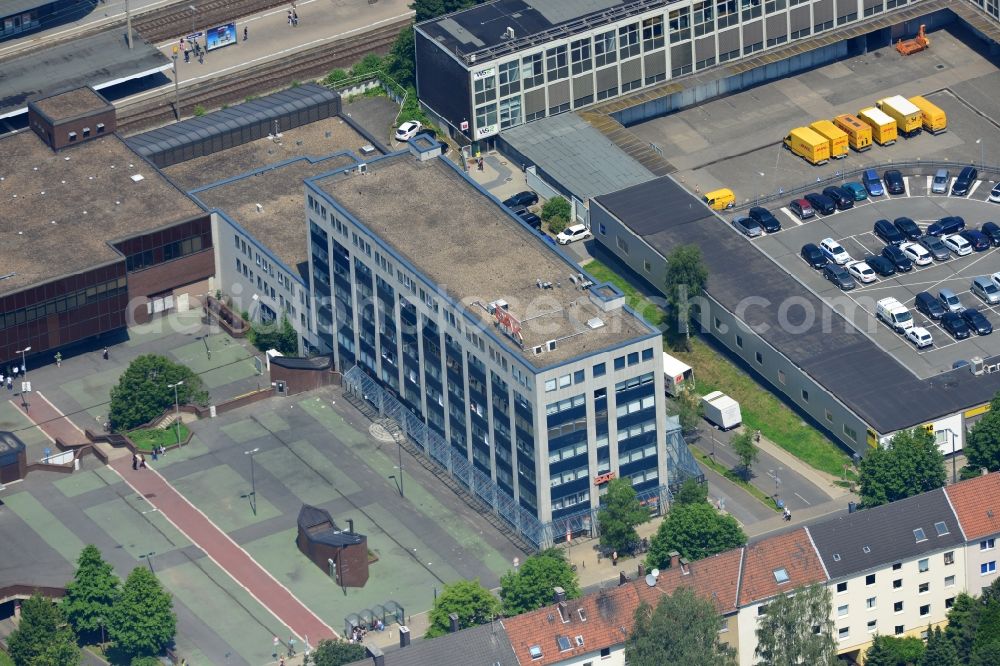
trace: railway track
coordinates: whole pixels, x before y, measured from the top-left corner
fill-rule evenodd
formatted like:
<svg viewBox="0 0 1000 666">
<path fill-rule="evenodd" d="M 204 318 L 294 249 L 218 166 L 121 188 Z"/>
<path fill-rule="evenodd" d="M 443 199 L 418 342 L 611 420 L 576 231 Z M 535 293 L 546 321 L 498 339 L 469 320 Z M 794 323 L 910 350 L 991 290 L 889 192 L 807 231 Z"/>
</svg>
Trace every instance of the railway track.
<svg viewBox="0 0 1000 666">
<path fill-rule="evenodd" d="M 179 89 L 180 117 L 193 115 L 196 106 L 209 109 L 244 101 L 248 96 L 264 94 L 289 86 L 293 83 L 323 76 L 334 68 L 352 65 L 369 53 L 386 54 L 399 32 L 410 24 L 410 19 L 404 19 L 368 32 L 314 47 L 298 53 L 245 70 L 240 71 Z M 169 122 L 174 119 L 174 89 L 166 86 L 153 97 L 118 107 L 117 130 L 124 135 L 134 134 Z"/>
<path fill-rule="evenodd" d="M 133 28 L 149 43 L 156 44 L 190 34 L 192 27 L 196 31 L 203 30 L 208 26 L 217 26 L 278 6 L 292 4 L 287 0 L 192 0 L 170 5 L 143 13 L 133 19 Z"/>
</svg>

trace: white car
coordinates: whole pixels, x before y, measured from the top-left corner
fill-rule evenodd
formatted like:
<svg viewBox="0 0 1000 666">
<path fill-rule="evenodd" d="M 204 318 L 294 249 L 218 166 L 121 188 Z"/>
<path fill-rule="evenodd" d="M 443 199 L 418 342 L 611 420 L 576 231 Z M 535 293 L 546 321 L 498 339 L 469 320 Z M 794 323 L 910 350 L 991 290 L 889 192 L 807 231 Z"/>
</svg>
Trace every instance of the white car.
<svg viewBox="0 0 1000 666">
<path fill-rule="evenodd" d="M 423 127 L 421 122 L 417 121 L 406 121 L 397 128 L 395 135 L 395 139 L 398 141 L 407 141 L 415 136 Z"/>
<path fill-rule="evenodd" d="M 575 241 L 587 239 L 593 237 L 588 228 L 582 224 L 577 224 L 568 227 L 558 234 L 556 238 L 559 244 L 565 245 Z"/>
<path fill-rule="evenodd" d="M 957 256 L 964 256 L 972 253 L 973 249 L 970 243 L 963 237 L 957 234 L 953 234 L 944 237 L 942 240 L 946 247 Z"/>
<path fill-rule="evenodd" d="M 924 266 L 932 263 L 933 259 L 931 254 L 923 246 L 916 243 L 903 243 L 900 247 L 905 256 L 911 260 L 915 264 L 919 266 Z"/>
<path fill-rule="evenodd" d="M 870 283 L 877 280 L 877 274 L 863 261 L 852 261 L 846 264 L 846 267 L 851 276 L 861 283 Z"/>
<path fill-rule="evenodd" d="M 1000 182 L 998 182 L 992 189 L 989 195 L 988 200 L 991 202 L 1000 203 Z"/>
<path fill-rule="evenodd" d="M 905 338 L 914 344 L 918 349 L 927 347 L 933 345 L 933 337 L 924 327 L 915 326 L 907 330 L 905 334 Z"/>
<path fill-rule="evenodd" d="M 825 238 L 820 242 L 819 246 L 822 253 L 826 256 L 828 260 L 839 265 L 844 265 L 851 261 L 851 257 L 836 241 L 831 238 Z"/>
</svg>

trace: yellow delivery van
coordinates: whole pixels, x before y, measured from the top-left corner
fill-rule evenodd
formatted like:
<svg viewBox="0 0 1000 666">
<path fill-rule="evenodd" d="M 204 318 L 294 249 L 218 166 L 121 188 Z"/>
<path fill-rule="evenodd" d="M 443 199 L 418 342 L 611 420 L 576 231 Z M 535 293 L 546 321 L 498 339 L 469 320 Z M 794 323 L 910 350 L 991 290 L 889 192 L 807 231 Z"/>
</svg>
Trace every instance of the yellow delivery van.
<svg viewBox="0 0 1000 666">
<path fill-rule="evenodd" d="M 849 144 L 848 135 L 829 120 L 820 120 L 813 123 L 808 127 L 828 140 L 830 148 L 830 157 L 834 159 L 840 159 L 846 157 L 849 151 Z"/>
<path fill-rule="evenodd" d="M 894 144 L 897 139 L 897 130 L 896 121 L 888 115 L 875 107 L 869 107 L 859 111 L 857 115 L 860 119 L 871 127 L 873 140 L 880 145 L 885 146 Z"/>
<path fill-rule="evenodd" d="M 869 150 L 872 145 L 872 128 L 855 116 L 850 114 L 843 114 L 835 117 L 833 121 L 836 126 L 848 135 L 848 141 L 851 148 L 858 152 L 863 152 Z"/>
<path fill-rule="evenodd" d="M 947 127 L 947 120 L 945 112 L 937 106 L 932 103 L 921 96 L 915 96 L 908 100 L 921 110 L 923 129 L 933 134 L 937 134 L 945 132 Z"/>
</svg>

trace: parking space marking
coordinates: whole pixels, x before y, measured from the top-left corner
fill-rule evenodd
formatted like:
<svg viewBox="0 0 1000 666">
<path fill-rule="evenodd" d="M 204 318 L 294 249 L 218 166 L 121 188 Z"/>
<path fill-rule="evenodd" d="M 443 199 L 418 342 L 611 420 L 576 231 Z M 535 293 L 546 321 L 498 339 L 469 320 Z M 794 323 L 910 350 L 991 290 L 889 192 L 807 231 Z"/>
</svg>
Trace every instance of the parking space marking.
<svg viewBox="0 0 1000 666">
<path fill-rule="evenodd" d="M 970 189 L 967 196 L 968 198 L 972 198 L 975 192 L 983 181 L 981 180 L 977 180 Z"/>
<path fill-rule="evenodd" d="M 801 220 L 795 215 L 786 207 L 781 207 L 780 210 L 782 212 L 798 225 L 802 225 L 803 221 Z"/>
<path fill-rule="evenodd" d="M 909 197 L 911 196 L 909 180 L 909 176 L 904 176 L 903 179 L 905 196 Z"/>
<path fill-rule="evenodd" d="M 931 176 L 927 176 L 926 179 L 926 192 L 931 193 L 932 183 L 933 177 Z"/>
</svg>

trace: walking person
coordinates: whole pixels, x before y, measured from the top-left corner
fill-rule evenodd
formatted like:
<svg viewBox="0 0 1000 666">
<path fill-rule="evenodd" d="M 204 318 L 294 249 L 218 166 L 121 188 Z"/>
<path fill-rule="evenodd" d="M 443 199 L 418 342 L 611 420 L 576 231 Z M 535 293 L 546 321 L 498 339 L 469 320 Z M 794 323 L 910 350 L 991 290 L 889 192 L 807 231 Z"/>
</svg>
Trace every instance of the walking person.
<svg viewBox="0 0 1000 666">
<path fill-rule="evenodd" d="M 138 454 L 134 453 L 133 452 L 132 461 L 132 469 L 137 471 L 138 467 Z"/>
<path fill-rule="evenodd" d="M 243 34 L 243 40 L 244 42 L 248 40 L 248 27 L 244 25 Z"/>
<path fill-rule="evenodd" d="M 13 383 L 12 378 L 9 374 L 7 377 L 7 388 L 10 392 L 11 391 L 13 387 Z"/>
<path fill-rule="evenodd" d="M 292 11 L 288 9 L 287 16 L 287 22 L 289 26 L 293 26 L 293 18 Z"/>
<path fill-rule="evenodd" d="M 617 551 L 613 551 L 612 556 L 612 558 L 613 566 L 617 567 L 618 558 L 618 554 Z"/>
<path fill-rule="evenodd" d="M 147 469 L 147 468 L 144 456 L 141 454 L 138 455 L 139 465 L 139 469 Z"/>
<path fill-rule="evenodd" d="M 151 452 L 153 462 L 158 460 L 158 448 L 154 446 Z"/>
<path fill-rule="evenodd" d="M 786 506 L 783 513 L 783 517 L 785 521 L 790 521 L 791 519 L 791 515 L 790 511 Z"/>
<path fill-rule="evenodd" d="M 292 25 L 297 27 L 299 19 L 296 11 L 294 9 L 292 12 Z"/>
<path fill-rule="evenodd" d="M 104 347 L 102 355 L 104 360 L 108 360 L 109 358 L 109 351 L 107 347 Z"/>
</svg>

